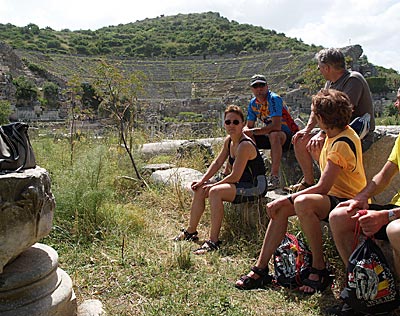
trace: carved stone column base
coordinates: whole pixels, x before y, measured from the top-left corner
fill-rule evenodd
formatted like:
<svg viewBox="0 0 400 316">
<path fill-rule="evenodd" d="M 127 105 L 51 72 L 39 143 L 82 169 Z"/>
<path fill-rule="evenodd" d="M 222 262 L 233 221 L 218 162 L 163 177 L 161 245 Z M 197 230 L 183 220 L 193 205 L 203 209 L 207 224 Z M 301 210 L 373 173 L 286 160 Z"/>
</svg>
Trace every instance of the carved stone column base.
<svg viewBox="0 0 400 316">
<path fill-rule="evenodd" d="M 56 251 L 52 248 L 43 244 L 37 243 L 24 252 L 12 262 L 4 267 L 4 271 L 0 276 L 0 316 L 57 316 L 61 315 L 66 316 L 77 316 L 77 302 L 72 287 L 72 282 L 69 276 L 62 269 L 58 268 L 58 256 Z"/>
</svg>

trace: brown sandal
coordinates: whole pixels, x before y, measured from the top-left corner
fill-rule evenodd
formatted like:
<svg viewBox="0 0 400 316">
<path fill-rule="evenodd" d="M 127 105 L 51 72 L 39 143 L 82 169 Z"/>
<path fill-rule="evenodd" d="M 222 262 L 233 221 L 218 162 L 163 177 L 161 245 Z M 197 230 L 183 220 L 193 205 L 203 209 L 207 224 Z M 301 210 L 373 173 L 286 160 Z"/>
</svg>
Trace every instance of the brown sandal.
<svg viewBox="0 0 400 316">
<path fill-rule="evenodd" d="M 241 290 L 248 290 L 260 288 L 264 288 L 267 285 L 271 284 L 273 279 L 273 277 L 267 272 L 269 272 L 268 268 L 262 269 L 255 266 L 251 267 L 251 271 L 253 271 L 255 275 L 259 275 L 257 279 L 251 277 L 247 275 L 243 275 L 239 280 L 242 281 L 242 285 L 238 285 L 236 282 L 235 287 Z"/>
<path fill-rule="evenodd" d="M 321 270 L 311 267 L 310 272 L 310 274 L 314 274 L 318 275 L 319 279 L 315 281 L 315 280 L 306 279 L 302 281 L 303 285 L 307 286 L 313 289 L 315 291 L 311 292 L 303 292 L 306 294 L 311 295 L 317 292 L 322 292 L 327 288 L 331 286 L 334 278 L 330 271 L 329 270 L 325 268 Z"/>
<path fill-rule="evenodd" d="M 194 253 L 194 254 L 199 255 L 203 254 L 220 249 L 221 241 L 214 242 L 210 240 L 206 240 L 201 247 L 195 250 Z"/>
<path fill-rule="evenodd" d="M 289 193 L 295 193 L 310 187 L 314 185 L 315 184 L 310 184 L 306 182 L 304 180 L 300 183 L 299 183 L 282 188 L 285 189 L 283 190 Z"/>
<path fill-rule="evenodd" d="M 183 241 L 183 240 L 187 241 L 191 241 L 195 242 L 198 241 L 198 232 L 196 231 L 192 233 L 190 233 L 185 229 L 181 229 L 181 233 L 174 237 L 173 240 L 174 241 Z"/>
</svg>

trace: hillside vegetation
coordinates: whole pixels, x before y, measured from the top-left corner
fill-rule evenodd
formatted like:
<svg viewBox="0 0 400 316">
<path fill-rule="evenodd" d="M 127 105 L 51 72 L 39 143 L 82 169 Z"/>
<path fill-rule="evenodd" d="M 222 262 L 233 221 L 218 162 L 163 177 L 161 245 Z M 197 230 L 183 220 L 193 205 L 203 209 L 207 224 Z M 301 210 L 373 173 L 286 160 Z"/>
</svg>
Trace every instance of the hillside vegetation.
<svg viewBox="0 0 400 316">
<path fill-rule="evenodd" d="M 109 55 L 141 58 L 146 57 L 172 57 L 238 54 L 245 51 L 251 53 L 279 50 L 308 51 L 317 51 L 315 47 L 304 44 L 299 40 L 286 37 L 285 34 L 246 24 L 240 24 L 222 17 L 217 13 L 210 12 L 197 14 L 180 14 L 173 16 L 162 16 L 152 19 L 147 19 L 133 23 L 106 27 L 96 30 L 85 30 L 71 31 L 67 29 L 56 31 L 48 27 L 41 29 L 36 25 L 31 23 L 24 27 L 18 27 L 11 24 L 0 24 L 0 40 L 17 49 L 35 50 L 44 53 L 83 54 L 84 55 Z"/>
<path fill-rule="evenodd" d="M 213 12 L 194 14 L 180 14 L 173 16 L 162 16 L 126 24 L 104 27 L 97 30 L 55 31 L 48 27 L 41 29 L 35 24 L 19 27 L 9 24 L 0 24 L 0 54 L 1 68 L 9 72 L 14 87 L 8 87 L 9 91 L 24 87 L 28 90 L 28 98 L 21 100 L 12 93 L 1 92 L 10 103 L 21 107 L 30 106 L 35 102 L 48 109 L 59 109 L 71 103 L 66 92 L 71 80 L 77 80 L 92 88 L 97 79 L 95 69 L 104 61 L 114 66 L 123 74 L 140 74 L 143 90 L 138 93 L 142 108 L 156 109 L 163 108 L 173 109 L 171 114 L 175 115 L 183 111 L 202 113 L 230 103 L 246 105 L 250 96 L 248 81 L 254 73 L 262 73 L 267 76 L 271 90 L 284 96 L 289 92 L 295 91 L 300 97 L 286 98 L 287 105 L 296 108 L 308 109 L 310 102 L 308 98 L 322 87 L 324 80 L 316 67 L 313 57 L 322 47 L 304 44 L 300 39 L 287 38 L 285 34 L 255 26 L 231 21 Z M 400 80 L 400 76 L 397 71 L 370 64 L 359 45 L 343 48 L 351 54 L 346 56 L 348 67 L 363 73 L 377 99 L 385 98 L 385 94 L 397 90 Z"/>
</svg>

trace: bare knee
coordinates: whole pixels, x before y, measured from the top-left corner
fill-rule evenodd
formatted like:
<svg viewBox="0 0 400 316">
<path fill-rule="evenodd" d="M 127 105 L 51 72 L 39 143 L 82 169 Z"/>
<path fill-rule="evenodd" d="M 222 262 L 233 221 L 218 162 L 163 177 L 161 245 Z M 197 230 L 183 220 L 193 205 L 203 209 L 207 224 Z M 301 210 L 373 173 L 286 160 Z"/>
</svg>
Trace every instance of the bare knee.
<svg viewBox="0 0 400 316">
<path fill-rule="evenodd" d="M 219 197 L 220 195 L 220 191 L 218 187 L 214 186 L 215 187 L 211 187 L 208 193 L 209 199 L 214 199 Z"/>
<path fill-rule="evenodd" d="M 295 209 L 296 215 L 300 218 L 298 219 L 305 218 L 315 215 L 315 211 L 314 210 L 309 204 L 309 203 L 308 199 L 306 195 L 301 195 L 297 197 L 295 201 Z"/>
<path fill-rule="evenodd" d="M 305 152 L 308 153 L 306 147 L 310 139 L 311 138 L 305 137 L 304 139 L 304 137 L 299 139 L 294 143 L 294 147 L 295 153 L 301 153 Z"/>
<path fill-rule="evenodd" d="M 340 207 L 333 209 L 330 213 L 329 218 L 329 222 L 333 225 L 339 225 L 344 222 L 348 220 L 350 216 L 348 214 L 345 207 Z"/>
<path fill-rule="evenodd" d="M 351 218 L 346 209 L 346 207 L 337 207 L 330 212 L 329 217 L 330 228 L 334 234 L 338 232 L 350 232 L 354 231 L 356 220 L 352 219 Z"/>
<path fill-rule="evenodd" d="M 394 221 L 389 223 L 386 229 L 387 234 L 390 242 L 393 248 L 398 252 L 400 252 L 400 220 L 396 220 Z"/>
<path fill-rule="evenodd" d="M 270 132 L 268 135 L 271 146 L 277 145 L 282 146 L 282 132 L 280 131 L 272 131 L 274 132 Z"/>
<path fill-rule="evenodd" d="M 228 195 L 227 197 L 227 192 L 226 188 L 222 188 L 221 186 L 214 186 L 210 188 L 208 192 L 208 197 L 210 204 L 219 203 L 217 204 L 221 203 L 221 205 L 223 201 L 230 201 L 230 197 Z"/>
<path fill-rule="evenodd" d="M 199 189 L 192 191 L 194 192 L 193 199 L 194 200 L 199 200 L 204 199 L 208 196 L 206 196 L 206 191 L 204 189 L 200 188 L 197 188 Z"/>
</svg>

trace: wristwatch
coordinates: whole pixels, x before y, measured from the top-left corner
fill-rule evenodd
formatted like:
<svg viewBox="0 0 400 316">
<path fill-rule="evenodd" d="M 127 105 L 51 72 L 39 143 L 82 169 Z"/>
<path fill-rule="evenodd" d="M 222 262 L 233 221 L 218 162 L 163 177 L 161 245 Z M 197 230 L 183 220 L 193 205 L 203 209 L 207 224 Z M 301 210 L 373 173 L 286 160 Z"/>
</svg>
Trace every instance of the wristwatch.
<svg viewBox="0 0 400 316">
<path fill-rule="evenodd" d="M 393 210 L 389 210 L 388 214 L 388 218 L 389 222 L 391 222 L 397 219 L 395 212 Z"/>
</svg>

